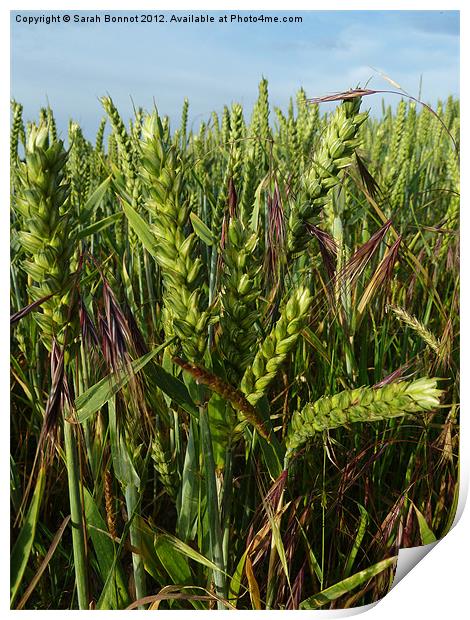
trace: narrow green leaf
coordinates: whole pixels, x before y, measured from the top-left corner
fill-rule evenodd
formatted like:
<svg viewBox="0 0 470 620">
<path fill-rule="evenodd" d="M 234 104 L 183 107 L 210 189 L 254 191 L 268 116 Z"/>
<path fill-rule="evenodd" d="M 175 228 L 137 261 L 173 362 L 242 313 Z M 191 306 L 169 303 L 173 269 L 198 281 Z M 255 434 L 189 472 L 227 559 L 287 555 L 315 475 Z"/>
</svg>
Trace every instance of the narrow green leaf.
<svg viewBox="0 0 470 620">
<path fill-rule="evenodd" d="M 129 605 L 131 601 L 126 588 L 124 576 L 121 567 L 115 562 L 115 558 L 117 547 L 108 535 L 106 525 L 93 498 L 88 490 L 84 487 L 84 504 L 87 529 L 89 535 L 95 552 L 98 563 L 99 572 L 105 586 L 99 598 L 97 605 L 97 609 L 123 609 Z"/>
<path fill-rule="evenodd" d="M 218 494 L 215 473 L 215 466 L 212 447 L 212 441 L 207 413 L 204 407 L 201 407 L 199 420 L 200 424 L 201 441 L 204 458 L 204 468 L 206 485 L 207 501 L 207 509 L 209 524 L 209 536 L 213 562 L 218 566 L 219 571 L 214 572 L 214 579 L 217 595 L 223 598 L 225 595 L 225 580 L 223 576 L 224 570 L 222 536 Z M 218 603 L 218 609 L 224 609 L 223 604 Z"/>
<path fill-rule="evenodd" d="M 35 488 L 25 520 L 11 552 L 10 573 L 10 605 L 12 606 L 17 595 L 30 555 L 34 540 L 45 483 L 45 468 L 41 466 L 38 475 Z"/>
<path fill-rule="evenodd" d="M 156 581 L 161 583 L 167 578 L 166 574 L 156 553 L 154 543 L 155 533 L 143 519 L 140 519 L 138 524 L 141 543 L 140 552 L 141 552 L 145 568 L 148 574 Z"/>
<path fill-rule="evenodd" d="M 273 519 L 271 524 L 274 543 L 286 577 L 290 589 L 290 579 L 284 545 L 282 540 L 282 536 L 280 530 L 279 523 L 276 523 L 276 519 Z"/>
<path fill-rule="evenodd" d="M 216 244 L 216 239 L 213 233 L 201 219 L 193 212 L 191 212 L 190 217 L 194 232 L 207 246 L 212 246 Z"/>
<path fill-rule="evenodd" d="M 186 387 L 182 381 L 176 378 L 164 369 L 158 364 L 154 362 L 146 368 L 146 375 L 153 380 L 156 386 L 160 388 L 160 389 L 183 409 L 192 416 L 198 419 L 198 411 L 192 400 Z"/>
<path fill-rule="evenodd" d="M 255 197 L 252 215 L 250 224 L 251 228 L 254 232 L 257 232 L 259 227 L 259 216 L 261 208 L 261 204 L 262 198 L 261 193 L 263 189 L 268 178 L 268 175 L 266 175 L 259 184 L 255 192 Z"/>
<path fill-rule="evenodd" d="M 323 574 L 322 569 L 313 551 L 312 547 L 303 527 L 301 523 L 297 521 L 299 527 L 307 548 L 307 559 L 310 565 L 310 569 L 314 572 L 319 582 L 322 583 L 323 578 Z"/>
<path fill-rule="evenodd" d="M 155 536 L 154 545 L 157 556 L 163 566 L 175 585 L 188 585 L 192 583 L 193 579 L 192 574 L 187 557 L 180 552 L 175 551 L 175 548 L 164 534 Z"/>
<path fill-rule="evenodd" d="M 361 544 L 366 531 L 367 525 L 369 520 L 369 516 L 366 510 L 362 505 L 358 503 L 358 505 L 360 512 L 360 520 L 358 528 L 354 542 L 348 558 L 344 572 L 344 577 L 348 577 L 350 575 L 356 556 Z"/>
<path fill-rule="evenodd" d="M 232 408 L 222 396 L 216 393 L 213 393 L 207 405 L 207 411 L 211 432 L 213 452 L 215 465 L 218 470 L 222 470 L 225 464 L 227 447 L 236 421 L 232 419 Z"/>
<path fill-rule="evenodd" d="M 302 330 L 301 334 L 304 340 L 310 345 L 314 348 L 315 352 L 319 354 L 328 366 L 332 366 L 332 361 L 328 355 L 327 356 L 327 351 L 323 344 L 316 334 L 307 326 Z"/>
<path fill-rule="evenodd" d="M 200 553 L 179 539 L 169 534 L 163 533 L 165 534 L 157 535 L 160 539 L 164 538 L 168 546 L 173 548 L 175 553 L 184 555 L 189 559 L 194 561 L 214 571 L 218 571 L 220 570 L 215 564 Z"/>
<path fill-rule="evenodd" d="M 264 426 L 270 437 L 270 444 L 262 436 L 258 434 L 257 439 L 260 445 L 264 462 L 273 481 L 279 477 L 283 469 L 283 463 L 285 455 L 285 447 L 279 441 L 273 431 L 272 422 L 270 416 L 270 406 L 267 397 L 263 396 L 257 403 L 256 408 L 263 422 Z"/>
<path fill-rule="evenodd" d="M 246 559 L 248 552 L 248 548 L 243 554 L 238 563 L 235 571 L 232 576 L 229 587 L 229 599 L 235 606 L 238 599 L 242 580 L 245 568 Z"/>
<path fill-rule="evenodd" d="M 50 546 L 33 578 L 24 592 L 23 596 L 16 606 L 17 610 L 25 609 L 24 608 L 31 595 L 36 588 L 40 580 L 47 568 L 55 552 L 61 541 L 64 532 L 71 519 L 70 514 L 63 519 L 62 523 L 52 539 Z"/>
<path fill-rule="evenodd" d="M 140 480 L 136 472 L 132 458 L 128 450 L 121 437 L 121 453 L 126 461 L 127 471 L 134 476 L 135 481 L 129 478 L 129 482 L 124 485 L 124 491 L 127 513 L 129 517 L 130 526 L 129 530 L 130 536 L 130 543 L 137 551 L 132 553 L 132 560 L 135 589 L 135 595 L 138 600 L 146 596 L 146 579 L 144 562 L 140 550 L 142 544 L 139 523 L 141 519 L 140 514 L 140 502 L 141 498 L 140 491 Z M 126 437 L 126 445 L 130 439 Z M 143 605 L 138 608 L 143 609 Z"/>
<path fill-rule="evenodd" d="M 437 539 L 435 535 L 431 529 L 428 525 L 426 520 L 424 516 L 412 502 L 412 504 L 414 509 L 417 517 L 420 532 L 421 540 L 423 545 L 431 544 L 437 541 Z"/>
<path fill-rule="evenodd" d="M 145 221 L 129 203 L 121 199 L 121 205 L 130 225 L 142 243 L 145 248 L 154 258 L 158 258 L 156 250 L 156 240 L 151 231 L 149 223 Z"/>
<path fill-rule="evenodd" d="M 76 399 L 75 404 L 78 421 L 82 423 L 95 413 L 130 381 L 133 375 L 130 372 L 123 368 L 119 374 L 111 373 L 87 390 Z M 170 339 L 152 351 L 139 358 L 131 363 L 132 371 L 134 375 L 147 365 L 157 354 L 171 343 Z"/>
<path fill-rule="evenodd" d="M 199 466 L 199 445 L 198 428 L 195 419 L 191 417 L 190 422 L 190 426 L 182 474 L 182 480 L 178 497 L 177 508 L 178 515 L 176 527 L 176 531 L 179 537 L 185 541 L 191 539 L 194 525 L 196 521 L 199 505 L 200 483 L 201 474 Z"/>
<path fill-rule="evenodd" d="M 79 231 L 77 235 L 78 239 L 83 239 L 93 234 L 101 231 L 107 228 L 122 219 L 122 213 L 116 213 L 91 224 Z"/>
<path fill-rule="evenodd" d="M 10 495 L 14 511 L 17 512 L 21 504 L 21 500 L 22 496 L 20 479 L 17 465 L 14 460 L 12 455 L 10 455 Z"/>
<path fill-rule="evenodd" d="M 398 556 L 383 560 L 366 569 L 363 570 L 349 577 L 326 589 L 321 592 L 306 599 L 300 603 L 299 609 L 317 609 L 326 604 L 331 602 L 355 589 L 359 586 L 395 564 Z"/>
<path fill-rule="evenodd" d="M 195 580 L 190 567 L 188 559 L 183 553 L 173 545 L 169 537 L 163 534 L 155 537 L 154 542 L 154 546 L 157 557 L 175 585 L 193 585 Z M 198 610 L 207 609 L 203 602 L 195 600 L 189 600 L 194 608 Z M 188 588 L 188 594 L 191 594 L 191 590 Z"/>
<path fill-rule="evenodd" d="M 93 212 L 100 204 L 109 187 L 111 180 L 112 176 L 108 176 L 91 195 L 86 202 L 80 215 L 81 222 L 86 222 Z"/>
<path fill-rule="evenodd" d="M 140 484 L 140 479 L 136 470 L 131 456 L 123 436 L 119 431 L 117 426 L 115 397 L 109 399 L 108 409 L 109 413 L 109 427 L 111 452 L 114 472 L 118 480 L 125 488 L 125 493 L 128 486 L 139 488 Z"/>
</svg>

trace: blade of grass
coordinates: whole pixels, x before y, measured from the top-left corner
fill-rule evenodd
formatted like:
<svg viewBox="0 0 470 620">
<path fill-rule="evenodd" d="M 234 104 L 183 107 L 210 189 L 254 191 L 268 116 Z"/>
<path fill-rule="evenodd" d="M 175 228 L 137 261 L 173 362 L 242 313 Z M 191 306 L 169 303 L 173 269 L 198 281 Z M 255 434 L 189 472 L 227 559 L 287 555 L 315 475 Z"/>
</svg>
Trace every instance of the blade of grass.
<svg viewBox="0 0 470 620">
<path fill-rule="evenodd" d="M 46 554 L 40 566 L 32 580 L 26 589 L 20 601 L 16 607 L 17 610 L 22 610 L 37 585 L 48 565 L 61 540 L 63 533 L 67 526 L 70 520 L 70 514 L 64 520 L 56 533 Z"/>
<path fill-rule="evenodd" d="M 43 465 L 39 470 L 35 488 L 26 517 L 17 539 L 12 549 L 10 565 L 10 606 L 13 606 L 15 600 L 26 568 L 34 541 L 39 514 L 45 483 L 45 468 Z"/>
<path fill-rule="evenodd" d="M 111 537 L 106 535 L 106 525 L 93 498 L 88 489 L 84 488 L 84 494 L 85 514 L 89 533 L 96 556 L 101 576 L 106 586 L 102 591 L 97 604 L 97 609 L 122 609 L 126 607 L 130 604 L 130 600 L 125 583 L 123 573 L 118 562 L 115 566 L 116 546 Z"/>
<path fill-rule="evenodd" d="M 308 598 L 301 602 L 299 608 L 303 610 L 307 609 L 312 610 L 317 609 L 331 602 L 348 593 L 385 570 L 391 568 L 396 562 L 397 556 L 379 562 L 370 567 L 359 572 L 345 579 L 315 595 Z"/>
<path fill-rule="evenodd" d="M 344 577 L 349 577 L 358 551 L 359 550 L 366 531 L 369 519 L 368 513 L 362 505 L 358 504 L 360 512 L 360 519 L 358 528 L 354 542 L 347 560 L 346 565 L 344 571 Z"/>
<path fill-rule="evenodd" d="M 435 535 L 427 523 L 426 519 L 413 502 L 411 502 L 415 511 L 417 518 L 420 532 L 421 540 L 422 544 L 425 545 L 434 543 L 438 540 Z"/>
<path fill-rule="evenodd" d="M 81 479 L 74 425 L 64 420 L 64 437 L 70 506 L 75 577 L 77 588 L 78 601 L 80 609 L 88 609 L 89 600 L 88 595 L 88 582 L 86 549 L 83 513 L 81 499 Z"/>
<path fill-rule="evenodd" d="M 212 448 L 212 441 L 206 409 L 202 405 L 199 409 L 199 418 L 203 452 L 206 484 L 207 500 L 207 506 L 209 521 L 209 530 L 210 544 L 212 552 L 212 560 L 219 570 L 214 572 L 214 580 L 216 588 L 216 593 L 220 598 L 225 598 L 225 578 L 224 580 L 225 568 L 223 562 L 223 550 L 219 503 L 215 474 L 215 466 Z M 224 604 L 218 601 L 218 609 L 225 609 Z"/>
</svg>

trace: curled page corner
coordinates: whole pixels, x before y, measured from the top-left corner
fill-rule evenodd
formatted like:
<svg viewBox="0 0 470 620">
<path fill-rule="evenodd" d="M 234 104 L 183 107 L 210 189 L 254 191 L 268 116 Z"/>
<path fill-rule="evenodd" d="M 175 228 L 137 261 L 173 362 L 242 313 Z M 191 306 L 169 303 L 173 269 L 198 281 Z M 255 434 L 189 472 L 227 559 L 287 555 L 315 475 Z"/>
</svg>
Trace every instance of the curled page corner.
<svg viewBox="0 0 470 620">
<path fill-rule="evenodd" d="M 456 513 L 452 524 L 447 533 L 440 539 L 432 543 L 416 547 L 406 548 L 400 548 L 398 554 L 398 558 L 393 582 L 390 591 L 395 588 L 398 583 L 439 543 L 444 543 L 447 535 L 458 523 L 462 515 L 467 500 L 468 490 L 468 480 L 460 480 L 458 492 L 459 496 Z"/>
<path fill-rule="evenodd" d="M 401 548 L 398 553 L 398 558 L 393 582 L 390 591 L 422 560 L 440 541 L 436 541 L 427 545 L 417 547 Z"/>
</svg>

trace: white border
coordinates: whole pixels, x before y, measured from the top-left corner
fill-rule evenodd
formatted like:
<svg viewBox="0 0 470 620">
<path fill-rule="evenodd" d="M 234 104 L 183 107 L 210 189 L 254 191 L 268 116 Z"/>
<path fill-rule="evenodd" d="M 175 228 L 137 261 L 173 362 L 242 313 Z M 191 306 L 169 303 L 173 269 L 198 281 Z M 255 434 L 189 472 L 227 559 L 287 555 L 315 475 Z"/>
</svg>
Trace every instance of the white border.
<svg viewBox="0 0 470 620">
<path fill-rule="evenodd" d="M 464 617 L 464 610 L 468 609 L 468 567 L 470 555 L 470 509 L 463 511 L 470 475 L 470 423 L 466 422 L 469 387 L 464 379 L 462 383 L 463 416 L 461 439 L 461 472 L 460 499 L 458 512 L 460 519 L 446 537 L 413 569 L 412 574 L 401 581 L 384 599 L 367 611 L 367 618 L 385 620 L 400 617 L 419 617 L 427 620 L 440 619 L 445 615 L 448 619 Z M 243 10 L 461 10 L 461 98 L 463 114 L 461 119 L 462 135 L 462 170 L 468 170 L 466 140 L 468 132 L 466 108 L 468 81 L 464 59 L 469 58 L 468 39 L 468 9 L 463 1 L 448 2 L 436 1 L 396 0 L 392 2 L 332 0 L 328 2 L 301 2 L 294 0 L 287 2 L 259 0 L 231 2 L 224 6 L 214 0 L 202 2 L 152 2 L 142 0 L 135 5 L 142 9 L 215 10 L 228 9 Z M 39 7 L 33 2 L 8 1 L 1 6 L 0 39 L 2 110 L 0 126 L 3 157 L 1 170 L 0 245 L 2 292 L 0 307 L 3 332 L 2 349 L 6 350 L 9 342 L 9 301 L 7 292 L 9 288 L 9 173 L 6 165 L 9 139 L 9 52 L 10 10 L 68 10 L 71 4 L 49 0 Z M 6 496 L 9 485 L 8 463 L 9 443 L 8 411 L 6 406 L 1 416 L 2 431 L 1 438 L 5 445 L 2 451 L 3 461 L 0 470 L 0 487 L 4 493 L 0 511 L 3 549 L 0 580 L 3 608 L 8 610 L 9 592 L 9 503 Z M 92 2 L 80 1 L 80 7 L 72 5 L 77 10 L 130 10 L 135 9 L 118 0 L 113 2 L 104 0 Z M 6 353 L 0 356 L 0 373 L 5 403 L 9 394 L 9 359 Z M 462 215 L 462 234 L 465 241 L 468 234 L 468 217 L 466 213 L 467 180 L 464 175 L 462 183 L 463 202 Z M 468 345 L 467 320 L 461 324 L 462 358 L 462 369 L 465 370 Z M 466 269 L 462 269 L 462 313 L 464 317 L 468 316 Z M 313 613 L 331 616 L 353 615 L 345 611 L 321 611 Z M 462 265 L 467 265 L 467 247 L 465 242 L 462 246 Z M 296 612 L 260 612 L 274 614 L 283 614 Z M 197 612 L 201 614 L 209 613 L 211 619 L 216 612 Z M 61 613 L 57 612 L 35 612 L 36 613 Z M 114 614 L 124 612 L 101 612 Z M 68 615 L 80 612 L 70 611 Z M 34 613 L 26 610 L 24 614 Z M 255 612 L 237 612 L 244 614 Z"/>
</svg>

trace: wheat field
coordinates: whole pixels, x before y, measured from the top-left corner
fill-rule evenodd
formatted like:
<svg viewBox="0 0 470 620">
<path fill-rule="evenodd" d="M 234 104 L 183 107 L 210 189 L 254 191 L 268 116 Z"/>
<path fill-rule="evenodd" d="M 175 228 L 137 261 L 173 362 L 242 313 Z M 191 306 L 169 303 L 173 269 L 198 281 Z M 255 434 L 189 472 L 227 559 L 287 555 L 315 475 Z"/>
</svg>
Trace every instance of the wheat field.
<svg viewBox="0 0 470 620">
<path fill-rule="evenodd" d="M 11 607 L 15 609 L 338 609 L 368 604 L 384 596 L 392 584 L 398 549 L 430 543 L 444 536 L 453 523 L 458 498 L 459 400 L 459 101 L 450 97 L 431 108 L 405 96 L 375 118 L 367 111 L 374 91 L 347 91 L 334 97 L 334 108 L 300 89 L 285 111 L 270 105 L 267 80 L 261 80 L 256 105 L 249 111 L 236 102 L 191 127 L 187 99 L 176 127 L 158 110 L 136 109 L 132 120 L 124 119 L 109 96 L 102 97 L 103 118 L 93 141 L 70 119 L 67 136 L 59 135 L 52 108 L 42 108 L 34 121 L 25 119 L 20 102 L 12 101 L 11 144 Z"/>
</svg>

